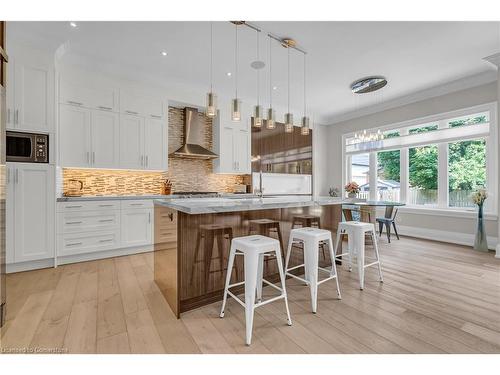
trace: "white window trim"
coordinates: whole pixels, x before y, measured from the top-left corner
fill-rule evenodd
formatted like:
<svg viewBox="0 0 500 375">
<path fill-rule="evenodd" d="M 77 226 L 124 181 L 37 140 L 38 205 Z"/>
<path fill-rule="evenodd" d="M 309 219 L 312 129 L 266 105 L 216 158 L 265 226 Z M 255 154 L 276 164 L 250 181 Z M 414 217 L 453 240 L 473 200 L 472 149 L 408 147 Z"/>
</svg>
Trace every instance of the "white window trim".
<svg viewBox="0 0 500 375">
<path fill-rule="evenodd" d="M 496 220 L 498 216 L 498 140 L 497 113 L 497 101 L 480 105 L 428 116 L 386 125 L 366 130 L 370 132 L 380 130 L 384 132 L 392 130 L 400 130 L 401 135 L 407 134 L 408 128 L 423 126 L 429 123 L 438 122 L 440 129 L 446 126 L 445 120 L 489 111 L 489 135 L 485 137 L 486 143 L 486 179 L 488 183 L 488 205 L 484 215 L 489 220 Z M 437 142 L 438 148 L 438 201 L 437 206 L 433 207 L 413 205 L 407 205 L 401 208 L 402 212 L 429 214 L 458 217 L 475 217 L 475 210 L 461 209 L 448 207 L 448 142 Z M 400 180 L 401 186 L 401 200 L 405 203 L 408 196 L 409 180 L 409 172 L 408 147 L 402 147 L 400 156 L 401 170 Z M 353 156 L 346 154 L 346 140 L 353 137 L 356 132 L 350 132 L 342 135 L 342 188 L 352 178 L 350 164 Z M 376 170 L 376 157 L 377 151 L 369 151 L 370 157 L 370 171 Z M 375 183 L 370 183 L 370 199 L 376 198 L 376 176 Z M 378 173 L 370 173 L 370 176 L 375 175 Z M 447 173 L 442 173 L 443 169 Z"/>
</svg>

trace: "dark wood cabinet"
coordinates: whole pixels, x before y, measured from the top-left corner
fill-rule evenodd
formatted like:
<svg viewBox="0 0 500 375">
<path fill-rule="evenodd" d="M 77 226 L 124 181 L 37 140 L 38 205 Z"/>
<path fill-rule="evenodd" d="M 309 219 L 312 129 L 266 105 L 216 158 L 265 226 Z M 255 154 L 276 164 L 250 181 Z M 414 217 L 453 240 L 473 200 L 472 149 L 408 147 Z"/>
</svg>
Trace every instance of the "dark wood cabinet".
<svg viewBox="0 0 500 375">
<path fill-rule="evenodd" d="M 259 128 L 252 128 L 252 172 L 275 173 L 306 174 L 312 174 L 312 130 L 306 135 L 302 135 L 300 127 L 294 127 L 294 133 L 285 133 L 284 128 L 284 124 L 277 123 L 275 129 Z"/>
</svg>

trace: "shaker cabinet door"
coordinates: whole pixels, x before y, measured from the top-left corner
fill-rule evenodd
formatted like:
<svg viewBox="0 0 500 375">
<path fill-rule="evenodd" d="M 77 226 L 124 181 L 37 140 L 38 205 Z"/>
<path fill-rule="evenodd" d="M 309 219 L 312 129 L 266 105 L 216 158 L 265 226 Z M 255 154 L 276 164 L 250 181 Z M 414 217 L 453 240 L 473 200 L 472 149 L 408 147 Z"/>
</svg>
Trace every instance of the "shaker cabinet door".
<svg viewBox="0 0 500 375">
<path fill-rule="evenodd" d="M 127 115 L 121 114 L 120 119 L 120 167 L 127 169 L 143 169 L 145 164 L 144 147 L 144 117 L 132 115 Z"/>
<path fill-rule="evenodd" d="M 166 120 L 160 119 L 150 119 L 146 118 L 145 123 L 144 140 L 145 138 L 145 168 L 149 170 L 167 170 L 167 157 L 168 159 L 167 150 L 168 145 L 167 128 Z"/>
<path fill-rule="evenodd" d="M 15 64 L 15 89 L 15 112 L 13 112 L 16 129 L 37 132 L 53 132 L 53 111 L 54 73 L 51 67 L 40 64 L 36 64 L 36 61 L 22 61 L 18 59 Z"/>
<path fill-rule="evenodd" d="M 119 148 L 120 144 L 119 131 L 119 115 L 112 112 L 97 110 L 93 110 L 91 120 L 92 126 L 91 130 L 92 146 L 92 166 L 98 168 L 119 168 Z"/>
<path fill-rule="evenodd" d="M 54 167 L 46 164 L 22 163 L 17 163 L 14 179 L 15 186 L 14 239 L 15 245 L 14 257 L 15 263 L 50 258 L 54 256 L 55 210 L 55 180 Z"/>
<path fill-rule="evenodd" d="M 120 223 L 121 221 L 121 239 L 122 247 L 126 248 L 127 247 L 150 245 L 152 244 L 152 231 L 153 209 L 122 209 Z"/>
<path fill-rule="evenodd" d="M 91 133 L 90 129 L 91 123 L 91 111 L 85 108 L 81 108 L 69 105 L 60 105 L 59 143 L 60 163 L 61 167 L 87 167 L 91 166 Z"/>
</svg>

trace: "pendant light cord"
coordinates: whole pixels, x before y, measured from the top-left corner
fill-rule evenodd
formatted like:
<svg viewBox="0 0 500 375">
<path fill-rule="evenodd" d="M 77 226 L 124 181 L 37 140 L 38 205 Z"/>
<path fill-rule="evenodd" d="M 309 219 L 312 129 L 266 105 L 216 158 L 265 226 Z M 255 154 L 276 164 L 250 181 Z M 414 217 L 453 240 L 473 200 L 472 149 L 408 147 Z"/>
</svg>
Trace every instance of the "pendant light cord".
<svg viewBox="0 0 500 375">
<path fill-rule="evenodd" d="M 270 108 L 272 108 L 272 40 L 270 36 L 269 37 L 269 81 L 269 98 Z"/>
<path fill-rule="evenodd" d="M 260 104 L 260 71 L 261 70 L 257 69 L 257 106 L 261 105 Z M 256 38 L 257 57 L 257 62 L 258 62 L 260 57 L 259 50 L 259 32 L 256 32 L 257 40 Z"/>
<path fill-rule="evenodd" d="M 304 118 L 306 115 L 306 54 L 304 54 L 304 73 L 303 71 L 304 77 Z"/>
<path fill-rule="evenodd" d="M 238 25 L 235 25 L 235 82 L 236 86 L 235 91 L 235 97 L 238 98 Z"/>
<path fill-rule="evenodd" d="M 287 50 L 288 48 L 287 54 L 288 52 L 288 59 L 287 63 L 288 67 L 287 75 L 288 85 L 287 90 L 288 88 L 288 113 L 290 113 L 290 48 L 288 45 Z"/>
<path fill-rule="evenodd" d="M 213 22 L 211 22 L 210 25 L 210 91 L 212 94 L 213 90 Z"/>
</svg>

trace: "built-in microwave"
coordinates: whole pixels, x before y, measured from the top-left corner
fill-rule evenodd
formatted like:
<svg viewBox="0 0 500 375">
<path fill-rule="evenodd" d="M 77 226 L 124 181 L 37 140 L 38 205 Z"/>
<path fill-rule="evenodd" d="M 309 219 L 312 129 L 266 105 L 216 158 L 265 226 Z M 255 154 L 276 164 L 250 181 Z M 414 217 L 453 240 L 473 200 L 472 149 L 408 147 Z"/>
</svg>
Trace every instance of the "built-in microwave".
<svg viewBox="0 0 500 375">
<path fill-rule="evenodd" d="M 7 131 L 6 134 L 6 161 L 9 162 L 45 163 L 49 163 L 49 136 L 46 134 L 40 134 L 19 132 Z"/>
</svg>

